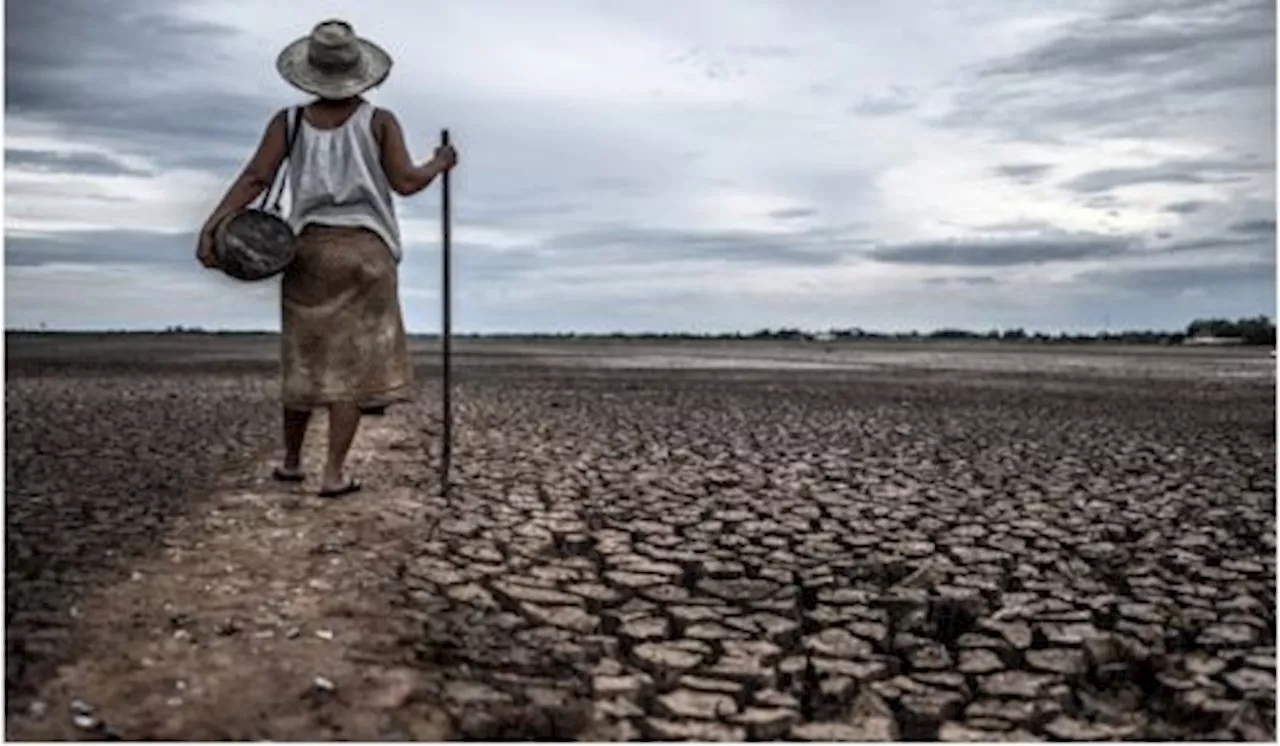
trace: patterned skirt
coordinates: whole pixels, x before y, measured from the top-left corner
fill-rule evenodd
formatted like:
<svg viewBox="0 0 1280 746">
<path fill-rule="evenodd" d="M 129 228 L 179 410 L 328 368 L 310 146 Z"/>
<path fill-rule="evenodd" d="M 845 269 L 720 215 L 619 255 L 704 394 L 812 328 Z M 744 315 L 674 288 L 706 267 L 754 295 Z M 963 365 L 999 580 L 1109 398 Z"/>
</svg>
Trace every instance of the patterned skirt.
<svg viewBox="0 0 1280 746">
<path fill-rule="evenodd" d="M 282 390 L 284 407 L 305 411 L 335 403 L 352 403 L 367 407 L 408 401 L 412 372 L 398 292 L 397 262 L 379 235 L 364 228 L 312 225 L 305 227 L 298 237 L 296 257 L 282 278 Z"/>
</svg>

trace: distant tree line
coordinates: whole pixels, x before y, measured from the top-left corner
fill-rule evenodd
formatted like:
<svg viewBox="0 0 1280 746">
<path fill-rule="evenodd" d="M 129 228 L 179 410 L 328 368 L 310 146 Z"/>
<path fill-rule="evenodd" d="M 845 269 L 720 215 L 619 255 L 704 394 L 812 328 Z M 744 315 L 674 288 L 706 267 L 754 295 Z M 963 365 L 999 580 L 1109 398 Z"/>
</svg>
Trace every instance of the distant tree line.
<svg viewBox="0 0 1280 746">
<path fill-rule="evenodd" d="M 1215 338 L 1235 341 L 1247 345 L 1276 345 L 1276 326 L 1266 315 L 1234 321 L 1223 319 L 1197 319 L 1180 331 L 1135 330 L 1101 331 L 1091 334 L 1029 332 L 1023 328 L 996 329 L 978 331 L 955 328 L 943 328 L 928 332 L 913 331 L 892 333 L 871 331 L 856 327 L 815 332 L 792 328 L 764 329 L 753 332 L 711 333 L 617 333 L 596 334 L 571 332 L 539 334 L 458 334 L 458 338 L 505 338 L 563 340 L 657 340 L 718 341 L 745 340 L 778 341 L 843 341 L 854 340 L 877 341 L 912 341 L 941 340 L 1060 344 L 1098 344 L 1175 345 L 1184 343 L 1189 338 Z M 419 335 L 426 338 L 433 338 L 438 335 Z"/>
<path fill-rule="evenodd" d="M 711 333 L 646 332 L 636 333 L 588 333 L 454 334 L 460 339 L 581 340 L 721 341 L 742 340 L 793 341 L 834 341 L 838 340 L 895 341 L 947 340 L 1052 344 L 1087 344 L 1094 343 L 1156 345 L 1182 344 L 1190 339 L 1228 340 L 1239 344 L 1257 346 L 1276 346 L 1276 326 L 1268 316 L 1261 315 L 1232 321 L 1228 319 L 1196 319 L 1181 331 L 1131 330 L 1085 334 L 1029 332 L 1022 328 L 996 329 L 978 331 L 955 328 L 943 328 L 928 332 L 915 331 L 891 333 L 870 331 L 857 327 L 814 332 L 793 328 L 764 329 L 753 332 Z M 204 334 L 257 336 L 269 333 L 258 331 L 206 331 L 201 328 L 176 325 L 165 328 L 162 334 Z M 432 334 L 415 334 L 418 339 L 432 339 L 439 336 Z M 9 330 L 9 333 L 31 333 L 27 330 Z"/>
</svg>

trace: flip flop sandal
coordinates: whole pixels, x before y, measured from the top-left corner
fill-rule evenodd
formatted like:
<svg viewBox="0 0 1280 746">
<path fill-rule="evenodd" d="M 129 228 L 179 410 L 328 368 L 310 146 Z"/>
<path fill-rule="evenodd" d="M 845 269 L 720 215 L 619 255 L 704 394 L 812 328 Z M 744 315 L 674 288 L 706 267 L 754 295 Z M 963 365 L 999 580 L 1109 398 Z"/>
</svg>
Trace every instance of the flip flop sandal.
<svg viewBox="0 0 1280 746">
<path fill-rule="evenodd" d="M 333 498 L 357 492 L 362 489 L 362 483 L 358 480 L 353 478 L 348 480 L 346 484 L 336 489 L 330 490 L 323 490 L 318 493 L 318 496 L 324 498 Z"/>
<path fill-rule="evenodd" d="M 298 483 L 305 481 L 305 475 L 302 471 L 294 472 L 288 471 L 280 467 L 276 467 L 273 471 L 272 476 L 276 481 Z"/>
</svg>

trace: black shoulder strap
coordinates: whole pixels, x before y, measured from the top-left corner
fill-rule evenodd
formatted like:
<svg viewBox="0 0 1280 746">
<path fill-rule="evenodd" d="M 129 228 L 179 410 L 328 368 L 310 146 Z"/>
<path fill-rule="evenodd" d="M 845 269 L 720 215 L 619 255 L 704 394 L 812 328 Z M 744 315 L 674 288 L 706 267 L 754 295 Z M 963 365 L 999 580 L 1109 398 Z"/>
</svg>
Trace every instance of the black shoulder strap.
<svg viewBox="0 0 1280 746">
<path fill-rule="evenodd" d="M 277 212 L 279 211 L 284 191 L 284 179 L 281 174 L 287 167 L 294 148 L 297 136 L 301 126 L 302 107 L 294 107 L 285 111 L 286 141 L 286 149 L 280 165 L 273 175 L 271 186 L 264 195 L 263 206 L 271 203 L 271 210 Z"/>
</svg>

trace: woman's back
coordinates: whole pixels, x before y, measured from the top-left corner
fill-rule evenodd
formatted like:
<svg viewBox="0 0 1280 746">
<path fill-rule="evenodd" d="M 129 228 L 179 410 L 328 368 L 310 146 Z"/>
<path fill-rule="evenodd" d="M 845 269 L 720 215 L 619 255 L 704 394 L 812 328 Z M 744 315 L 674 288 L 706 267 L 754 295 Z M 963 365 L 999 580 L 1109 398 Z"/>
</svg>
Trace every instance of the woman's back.
<svg viewBox="0 0 1280 746">
<path fill-rule="evenodd" d="M 382 165 L 381 148 L 373 126 L 375 107 L 363 98 L 350 101 L 302 108 L 301 120 L 292 125 L 298 127 L 296 141 L 289 160 L 288 175 L 292 201 L 290 223 L 298 233 L 308 224 L 367 228 L 380 236 L 398 261 L 402 254 L 390 183 Z"/>
</svg>

